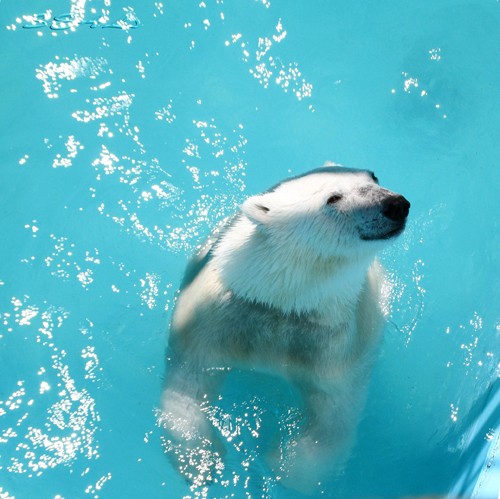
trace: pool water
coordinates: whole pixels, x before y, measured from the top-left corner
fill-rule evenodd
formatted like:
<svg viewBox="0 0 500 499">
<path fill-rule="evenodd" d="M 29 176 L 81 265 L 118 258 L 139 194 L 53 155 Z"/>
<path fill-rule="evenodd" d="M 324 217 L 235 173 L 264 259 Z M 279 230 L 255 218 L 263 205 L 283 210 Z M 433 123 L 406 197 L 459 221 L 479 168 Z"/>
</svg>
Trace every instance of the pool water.
<svg viewBox="0 0 500 499">
<path fill-rule="evenodd" d="M 168 445 L 157 421 L 169 317 L 187 258 L 218 221 L 231 214 L 246 196 L 330 160 L 354 167 L 373 169 L 384 186 L 404 194 L 412 203 L 408 229 L 381 257 L 395 290 L 388 324 L 351 459 L 341 472 L 317 489 L 318 498 L 433 496 L 497 498 L 500 480 L 499 260 L 500 106 L 500 3 L 495 0 L 447 0 L 356 2 L 293 0 L 178 0 L 150 2 L 22 0 L 0 3 L 0 45 L 2 49 L 0 148 L 2 152 L 0 218 L 2 228 L 0 283 L 0 498 L 259 497 L 301 497 L 277 483 L 260 452 L 277 431 L 285 439 L 300 428 L 300 407 L 284 382 L 248 373 L 234 372 L 209 411 L 214 424 L 227 440 L 228 458 L 224 472 L 212 487 L 190 488 L 171 466 L 165 454 Z"/>
</svg>

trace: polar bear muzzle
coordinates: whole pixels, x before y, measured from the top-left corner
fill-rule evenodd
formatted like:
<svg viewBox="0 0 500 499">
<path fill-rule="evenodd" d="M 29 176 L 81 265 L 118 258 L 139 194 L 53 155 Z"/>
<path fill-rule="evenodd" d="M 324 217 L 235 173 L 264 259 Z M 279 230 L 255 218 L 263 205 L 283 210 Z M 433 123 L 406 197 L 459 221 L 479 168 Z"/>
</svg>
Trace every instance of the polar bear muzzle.
<svg viewBox="0 0 500 499">
<path fill-rule="evenodd" d="M 396 195 L 398 196 L 390 197 L 383 202 L 383 210 L 382 212 L 384 216 L 395 222 L 400 222 L 405 221 L 407 217 L 409 212 L 410 204 L 408 200 L 400 195 Z"/>
<path fill-rule="evenodd" d="M 389 239 L 398 235 L 404 230 L 409 212 L 410 202 L 404 196 L 390 192 L 380 203 L 379 213 L 375 215 L 370 224 L 364 224 L 360 229 L 360 238 L 364 241 Z"/>
</svg>

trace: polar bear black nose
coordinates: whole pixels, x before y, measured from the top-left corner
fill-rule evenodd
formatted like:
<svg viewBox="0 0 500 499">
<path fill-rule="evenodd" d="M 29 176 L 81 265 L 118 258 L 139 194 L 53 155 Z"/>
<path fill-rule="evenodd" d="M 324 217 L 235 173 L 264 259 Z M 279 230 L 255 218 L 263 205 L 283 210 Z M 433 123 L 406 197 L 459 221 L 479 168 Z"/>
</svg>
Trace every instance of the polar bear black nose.
<svg viewBox="0 0 500 499">
<path fill-rule="evenodd" d="M 400 222 L 404 220 L 408 216 L 410 205 L 409 201 L 402 196 L 398 195 L 398 196 L 391 197 L 385 200 L 383 204 L 383 209 L 382 211 L 383 215 L 393 221 Z"/>
</svg>

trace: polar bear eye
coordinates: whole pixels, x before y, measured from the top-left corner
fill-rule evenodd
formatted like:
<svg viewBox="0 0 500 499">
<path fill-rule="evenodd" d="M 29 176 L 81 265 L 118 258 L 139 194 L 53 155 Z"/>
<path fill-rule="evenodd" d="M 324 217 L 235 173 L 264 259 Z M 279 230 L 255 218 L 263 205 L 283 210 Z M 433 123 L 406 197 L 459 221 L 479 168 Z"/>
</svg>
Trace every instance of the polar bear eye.
<svg viewBox="0 0 500 499">
<path fill-rule="evenodd" d="M 327 204 L 334 204 L 341 200 L 342 199 L 342 195 L 340 194 L 334 194 L 330 196 L 327 201 Z"/>
</svg>

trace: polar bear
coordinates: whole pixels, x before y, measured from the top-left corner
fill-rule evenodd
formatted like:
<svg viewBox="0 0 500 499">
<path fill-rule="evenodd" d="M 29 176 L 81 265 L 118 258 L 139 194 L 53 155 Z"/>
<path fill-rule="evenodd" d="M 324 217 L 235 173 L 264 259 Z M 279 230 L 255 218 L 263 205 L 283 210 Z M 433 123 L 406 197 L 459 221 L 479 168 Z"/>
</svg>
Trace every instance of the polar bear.
<svg viewBox="0 0 500 499">
<path fill-rule="evenodd" d="M 212 234 L 188 266 L 176 302 L 171 324 L 167 372 L 162 398 L 162 421 L 172 441 L 183 449 L 179 465 L 186 477 L 194 481 L 207 479 L 224 454 L 224 445 L 205 415 L 204 404 L 214 396 L 225 368 L 235 367 L 259 370 L 283 377 L 295 385 L 303 400 L 305 424 L 301 434 L 282 454 L 276 449 L 269 451 L 268 463 L 285 485 L 301 490 L 310 490 L 330 472 L 333 462 L 344 457 L 349 448 L 361 408 L 383 323 L 381 307 L 383 272 L 375 257 L 376 253 L 403 231 L 411 204 L 402 196 L 380 186 L 374 172 L 338 166 L 325 166 L 283 181 L 265 192 L 246 199 L 238 213 Z"/>
</svg>

